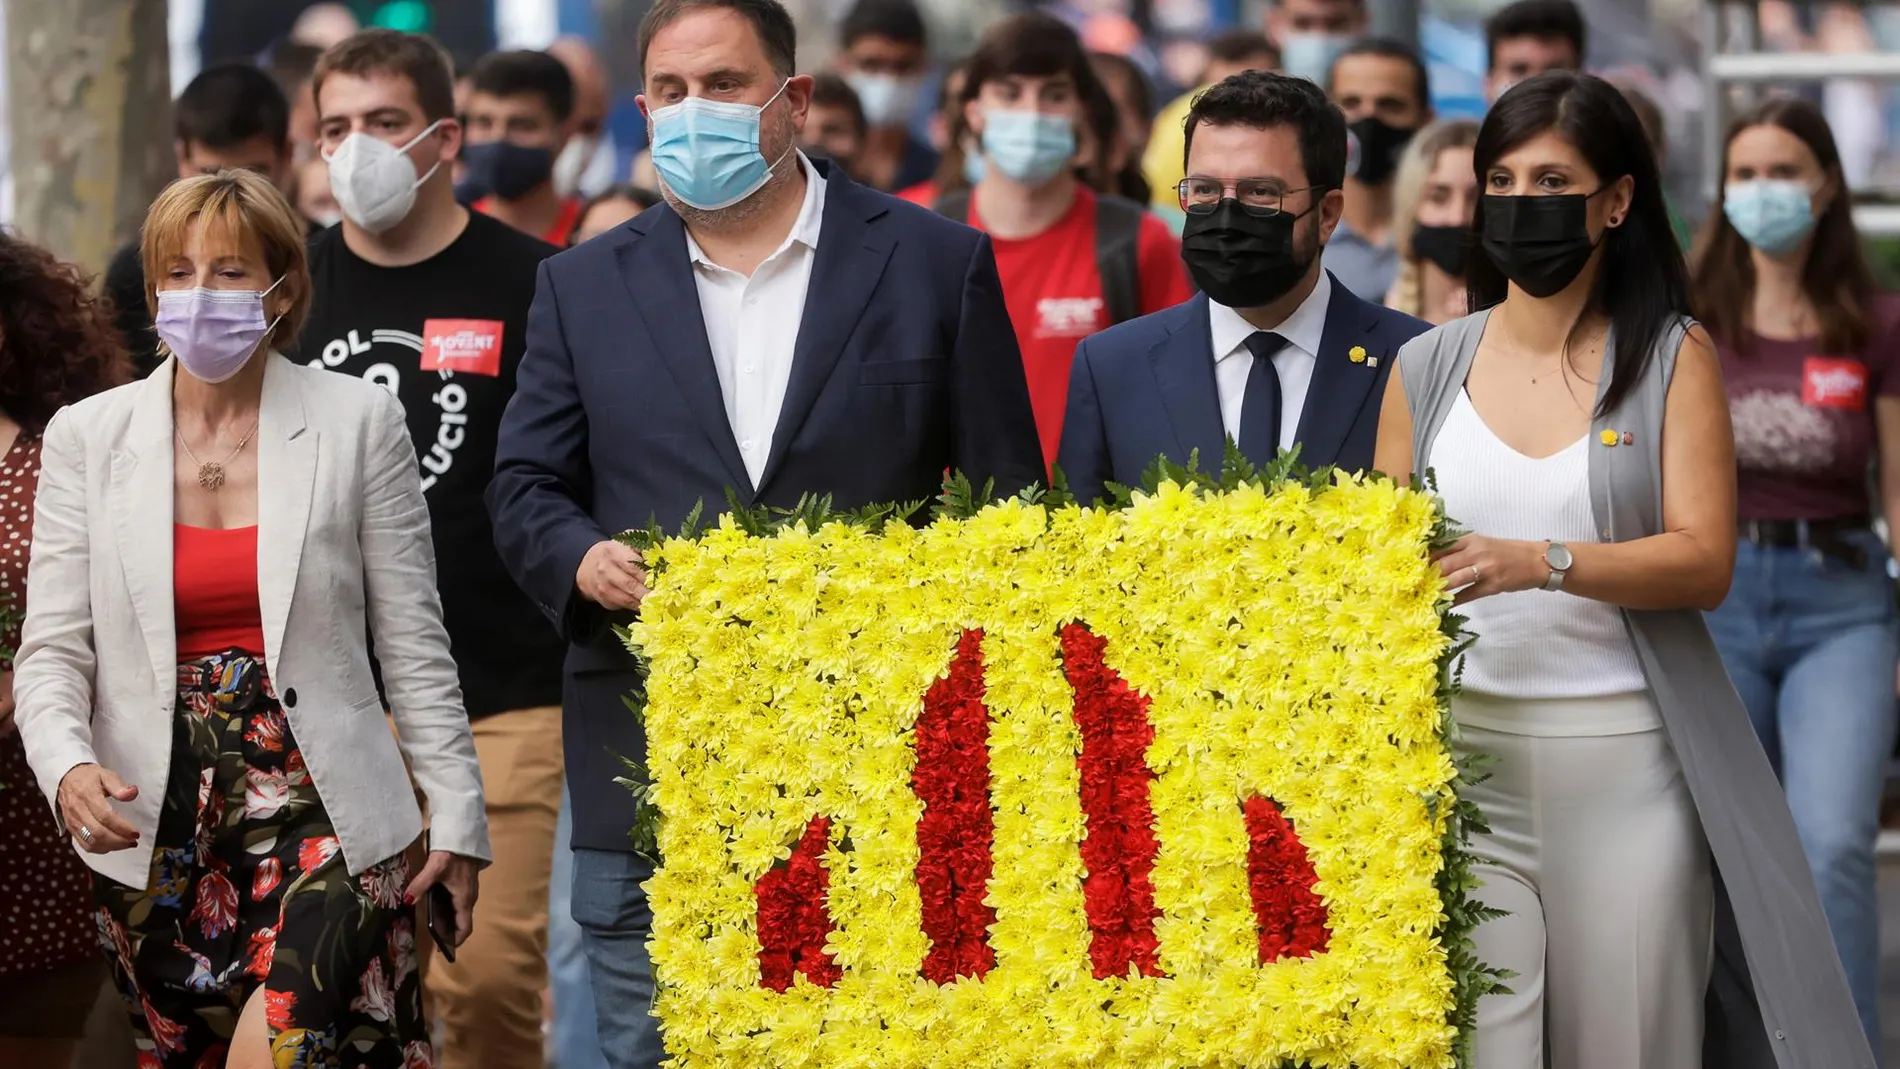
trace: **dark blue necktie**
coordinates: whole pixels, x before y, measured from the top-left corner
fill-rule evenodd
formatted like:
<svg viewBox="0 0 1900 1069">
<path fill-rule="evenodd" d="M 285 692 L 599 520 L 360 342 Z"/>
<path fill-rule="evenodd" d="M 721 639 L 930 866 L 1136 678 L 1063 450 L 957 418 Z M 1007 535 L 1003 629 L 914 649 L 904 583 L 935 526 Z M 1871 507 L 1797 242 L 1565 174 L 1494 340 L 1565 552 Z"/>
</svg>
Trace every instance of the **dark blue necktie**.
<svg viewBox="0 0 1900 1069">
<path fill-rule="evenodd" d="M 1253 363 L 1245 385 L 1237 444 L 1245 456 L 1256 466 L 1268 464 L 1276 458 L 1279 449 L 1282 401 L 1281 383 L 1271 357 L 1286 345 L 1286 340 L 1276 333 L 1257 330 L 1243 343 L 1253 356 Z"/>
</svg>

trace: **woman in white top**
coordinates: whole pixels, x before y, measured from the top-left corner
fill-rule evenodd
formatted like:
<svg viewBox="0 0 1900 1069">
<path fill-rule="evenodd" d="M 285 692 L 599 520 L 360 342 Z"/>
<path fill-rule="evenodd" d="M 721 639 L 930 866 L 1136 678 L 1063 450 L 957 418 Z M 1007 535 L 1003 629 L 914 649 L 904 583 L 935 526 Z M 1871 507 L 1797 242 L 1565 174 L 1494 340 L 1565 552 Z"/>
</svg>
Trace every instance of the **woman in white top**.
<svg viewBox="0 0 1900 1069">
<path fill-rule="evenodd" d="M 1453 701 L 1463 749 L 1493 756 L 1489 779 L 1469 792 L 1489 816 L 1491 832 L 1475 837 L 1484 903 L 1510 913 L 1477 929 L 1479 958 L 1519 974 L 1480 1004 L 1474 1069 L 1683 1069 L 1703 1064 L 1703 1013 L 1713 945 L 1710 850 L 1623 610 L 1711 609 L 1725 597 L 1734 557 L 1732 444 L 1718 366 L 1708 336 L 1684 320 L 1689 303 L 1684 264 L 1671 235 L 1654 162 L 1637 118 L 1612 86 L 1568 71 L 1520 82 L 1488 113 L 1476 140 L 1474 164 L 1482 197 L 1476 228 L 1483 252 L 1468 265 L 1472 307 L 1488 310 L 1430 332 L 1405 348 L 1384 401 L 1376 466 L 1402 478 L 1414 470 L 1415 385 L 1404 378 L 1467 367 L 1427 460 L 1452 520 L 1470 532 L 1437 559 L 1479 639 L 1463 660 L 1463 693 Z M 1636 447 L 1635 431 L 1591 428 L 1599 414 L 1617 411 L 1655 361 L 1673 358 L 1660 454 L 1662 531 L 1614 544 L 1592 512 L 1592 453 Z M 1461 359 L 1432 359 L 1462 345 Z"/>
<path fill-rule="evenodd" d="M 411 1066 L 431 1060 L 417 978 L 418 900 L 439 883 L 454 900 L 437 909 L 444 943 L 467 938 L 480 867 L 490 858 L 480 775 L 434 582 L 429 516 L 402 411 L 390 393 L 363 381 L 290 363 L 274 347 L 299 329 L 311 295 L 303 225 L 269 181 L 243 170 L 175 182 L 152 205 L 140 248 L 158 333 L 170 358 L 149 378 L 66 407 L 46 427 L 28 584 L 30 594 L 14 685 L 18 724 L 34 774 L 93 873 L 101 941 L 149 1063 L 173 1069 L 280 1064 Z M 431 853 L 421 872 L 410 873 L 404 854 L 422 826 L 404 755 L 432 810 Z M 402 746 L 391 736 L 369 663 L 367 619 Z"/>
</svg>

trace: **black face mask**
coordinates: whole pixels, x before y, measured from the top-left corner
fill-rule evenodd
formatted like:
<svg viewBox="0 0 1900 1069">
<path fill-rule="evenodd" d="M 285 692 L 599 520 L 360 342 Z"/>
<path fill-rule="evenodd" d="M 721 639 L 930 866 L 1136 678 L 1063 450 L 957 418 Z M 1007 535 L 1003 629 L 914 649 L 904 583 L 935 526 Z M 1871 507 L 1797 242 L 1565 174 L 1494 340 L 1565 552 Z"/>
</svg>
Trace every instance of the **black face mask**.
<svg viewBox="0 0 1900 1069">
<path fill-rule="evenodd" d="M 1435 265 L 1452 278 L 1463 278 L 1470 235 L 1468 227 L 1452 226 L 1429 226 L 1420 224 L 1415 226 L 1411 241 L 1412 250 L 1419 257 Z"/>
<path fill-rule="evenodd" d="M 1272 303 L 1293 289 L 1312 267 L 1314 257 L 1299 260 L 1294 241 L 1295 223 L 1307 213 L 1280 212 L 1264 217 L 1249 214 L 1235 198 L 1223 198 L 1211 214 L 1187 214 L 1182 235 L 1182 254 L 1194 283 L 1214 301 L 1230 308 L 1254 308 Z"/>
<path fill-rule="evenodd" d="M 1596 248 L 1587 231 L 1587 195 L 1577 194 L 1539 196 L 1486 194 L 1482 198 L 1482 249 L 1505 277 L 1532 297 L 1553 296 L 1571 283 L 1587 263 Z"/>
<path fill-rule="evenodd" d="M 464 145 L 462 154 L 465 170 L 464 184 L 472 189 L 490 192 L 504 200 L 517 200 L 531 192 L 552 175 L 555 154 L 547 148 L 524 146 L 505 141 L 497 141 L 476 145 Z"/>
<path fill-rule="evenodd" d="M 1393 175 L 1402 152 L 1416 131 L 1393 126 L 1375 117 L 1369 116 L 1350 123 L 1348 128 L 1358 146 L 1358 156 L 1354 177 L 1369 185 L 1382 185 Z"/>
</svg>

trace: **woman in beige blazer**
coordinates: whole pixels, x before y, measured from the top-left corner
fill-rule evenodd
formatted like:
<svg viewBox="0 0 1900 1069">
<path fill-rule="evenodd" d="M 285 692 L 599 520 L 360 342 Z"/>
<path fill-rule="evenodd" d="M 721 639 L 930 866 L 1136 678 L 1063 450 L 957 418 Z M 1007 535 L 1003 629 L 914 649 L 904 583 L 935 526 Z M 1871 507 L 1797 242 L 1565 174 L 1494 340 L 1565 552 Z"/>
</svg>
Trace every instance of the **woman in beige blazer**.
<svg viewBox="0 0 1900 1069">
<path fill-rule="evenodd" d="M 29 607 L 16 669 L 17 718 L 34 774 L 94 875 L 102 939 L 144 1050 L 163 1066 L 298 1064 L 403 1067 L 430 1055 L 416 978 L 417 901 L 438 882 L 454 896 L 451 941 L 467 937 L 479 869 L 489 856 L 480 776 L 436 593 L 428 516 L 402 411 L 390 394 L 360 380 L 291 364 L 274 350 L 298 331 L 311 295 L 301 225 L 276 189 L 258 175 L 229 171 L 173 184 L 150 209 L 141 249 L 157 331 L 172 357 L 149 378 L 66 408 L 47 426 L 29 578 Z M 404 757 L 432 809 L 431 854 L 413 880 L 403 856 L 422 828 Z M 367 619 L 402 747 L 391 737 L 370 667 Z"/>
</svg>

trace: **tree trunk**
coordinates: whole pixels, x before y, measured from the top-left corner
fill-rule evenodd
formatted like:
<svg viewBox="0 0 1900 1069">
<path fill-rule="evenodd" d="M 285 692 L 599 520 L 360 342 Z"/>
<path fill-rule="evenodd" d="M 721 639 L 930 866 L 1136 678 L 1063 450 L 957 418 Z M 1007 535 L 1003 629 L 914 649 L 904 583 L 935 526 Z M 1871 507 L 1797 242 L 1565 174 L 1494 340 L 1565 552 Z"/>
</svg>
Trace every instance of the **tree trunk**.
<svg viewBox="0 0 1900 1069">
<path fill-rule="evenodd" d="M 116 247 L 135 233 L 150 202 L 173 173 L 165 0 L 5 0 L 7 101 L 10 109 L 11 165 L 15 187 L 14 225 L 20 234 L 93 271 L 102 270 Z"/>
</svg>

